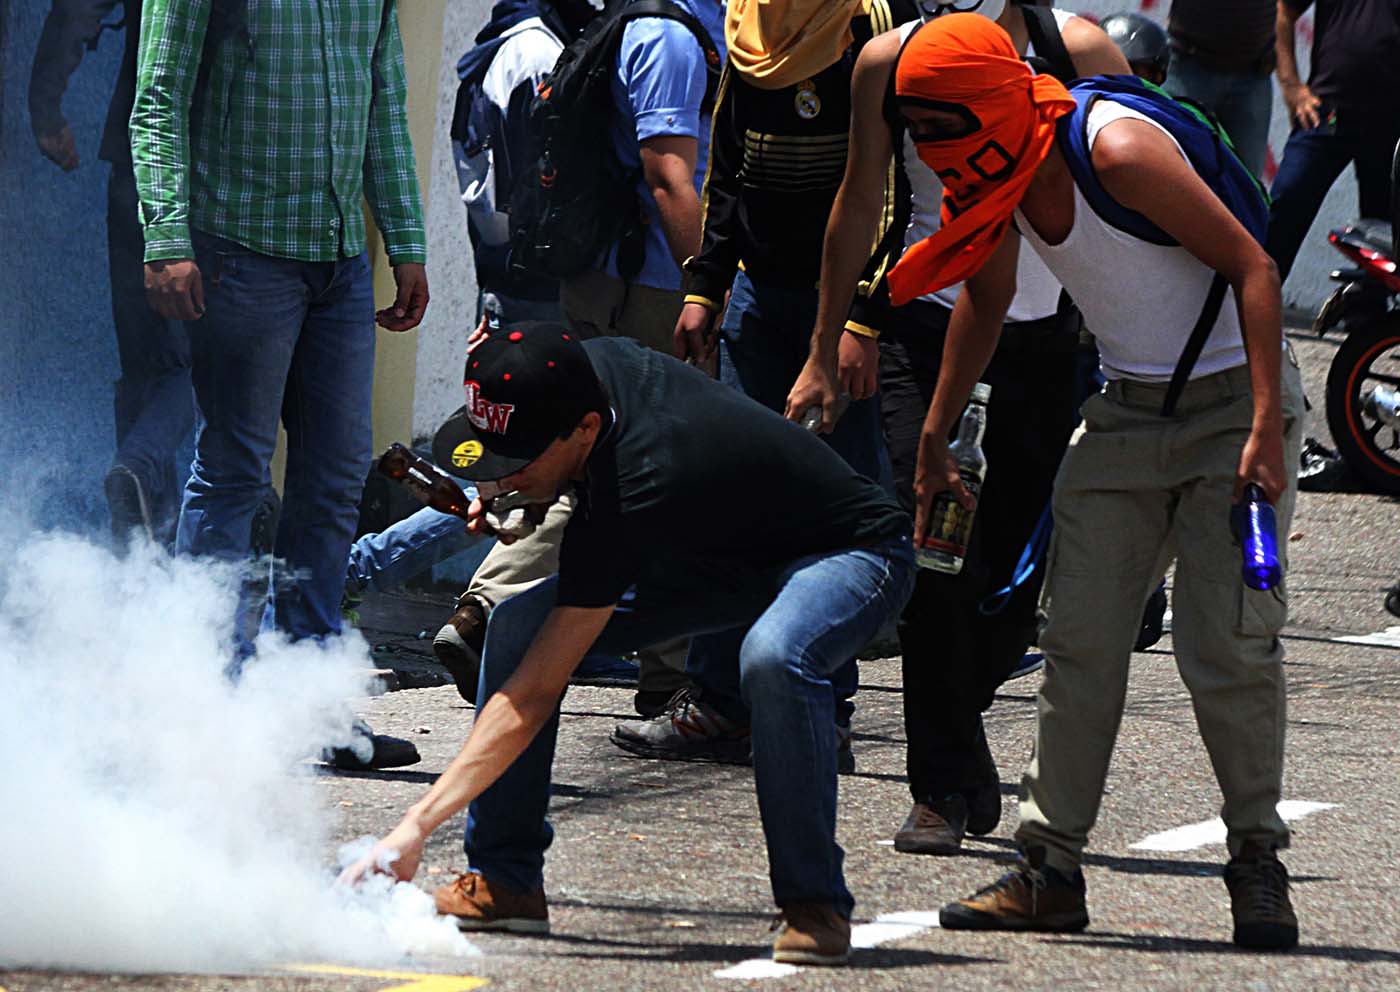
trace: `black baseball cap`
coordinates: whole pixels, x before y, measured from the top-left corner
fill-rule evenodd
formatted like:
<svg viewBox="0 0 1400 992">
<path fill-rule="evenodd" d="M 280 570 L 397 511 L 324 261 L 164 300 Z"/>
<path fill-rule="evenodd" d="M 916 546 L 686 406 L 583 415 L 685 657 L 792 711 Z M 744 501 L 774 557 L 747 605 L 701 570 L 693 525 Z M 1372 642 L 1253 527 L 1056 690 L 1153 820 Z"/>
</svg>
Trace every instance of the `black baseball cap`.
<svg viewBox="0 0 1400 992">
<path fill-rule="evenodd" d="M 495 331 L 468 351 L 464 373 L 465 403 L 438 429 L 432 445 L 436 462 L 452 474 L 471 481 L 491 481 L 511 475 L 538 458 L 553 441 L 568 434 L 588 412 L 607 409 L 606 395 L 576 334 L 566 325 L 544 320 L 512 324 Z"/>
</svg>

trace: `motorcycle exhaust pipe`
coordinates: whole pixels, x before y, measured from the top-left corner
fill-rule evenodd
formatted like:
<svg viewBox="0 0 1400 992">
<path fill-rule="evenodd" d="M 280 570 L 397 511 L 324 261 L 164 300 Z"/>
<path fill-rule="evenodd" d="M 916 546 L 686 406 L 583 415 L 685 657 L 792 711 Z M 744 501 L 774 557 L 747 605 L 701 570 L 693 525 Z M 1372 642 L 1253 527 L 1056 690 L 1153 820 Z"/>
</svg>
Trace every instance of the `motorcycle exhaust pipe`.
<svg viewBox="0 0 1400 992">
<path fill-rule="evenodd" d="M 1361 408 L 1366 413 L 1391 427 L 1400 428 L 1400 390 L 1386 385 L 1376 385 L 1362 400 Z"/>
</svg>

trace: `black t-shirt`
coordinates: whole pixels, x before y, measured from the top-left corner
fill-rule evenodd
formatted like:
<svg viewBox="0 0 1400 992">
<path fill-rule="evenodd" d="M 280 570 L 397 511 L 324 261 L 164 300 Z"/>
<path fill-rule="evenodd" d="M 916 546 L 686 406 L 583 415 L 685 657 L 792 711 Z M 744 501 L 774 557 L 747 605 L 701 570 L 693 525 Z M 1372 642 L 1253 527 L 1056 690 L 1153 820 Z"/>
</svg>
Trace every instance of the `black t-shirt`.
<svg viewBox="0 0 1400 992">
<path fill-rule="evenodd" d="M 1168 19 L 1168 29 L 1174 48 L 1228 71 L 1249 72 L 1267 72 L 1275 66 L 1276 0 L 1173 0 Z"/>
<path fill-rule="evenodd" d="M 879 486 L 854 472 L 824 441 L 733 389 L 672 358 L 647 349 L 627 338 L 601 338 L 584 343 L 588 356 L 610 396 L 614 420 L 589 457 L 586 480 L 578 485 L 578 505 L 563 534 L 557 603 L 578 608 L 614 605 L 629 587 L 650 577 L 667 584 L 691 574 L 736 584 L 811 554 L 873 545 L 912 531 L 912 521 Z"/>
<path fill-rule="evenodd" d="M 1387 114 L 1394 119 L 1398 113 L 1395 103 L 1396 94 L 1400 92 L 1400 0 L 1319 0 L 1314 4 L 1289 0 L 1289 7 L 1299 14 L 1312 5 L 1315 9 L 1315 27 L 1309 87 L 1329 109 Z"/>
</svg>

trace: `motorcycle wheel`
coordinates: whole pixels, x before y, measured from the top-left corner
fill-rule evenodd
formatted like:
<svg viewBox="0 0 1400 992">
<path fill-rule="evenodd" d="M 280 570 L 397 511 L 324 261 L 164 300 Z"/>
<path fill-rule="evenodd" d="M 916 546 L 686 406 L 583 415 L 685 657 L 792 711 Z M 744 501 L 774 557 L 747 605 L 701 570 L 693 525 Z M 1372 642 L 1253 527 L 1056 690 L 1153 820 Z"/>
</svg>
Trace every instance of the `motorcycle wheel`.
<svg viewBox="0 0 1400 992">
<path fill-rule="evenodd" d="M 1400 426 L 1391 426 L 1363 408 L 1363 400 L 1376 385 L 1383 384 L 1400 389 L 1400 320 L 1390 317 L 1355 328 L 1339 348 L 1330 365 L 1326 387 L 1326 409 L 1328 424 L 1338 451 L 1353 471 L 1371 487 L 1384 494 L 1400 495 Z"/>
</svg>

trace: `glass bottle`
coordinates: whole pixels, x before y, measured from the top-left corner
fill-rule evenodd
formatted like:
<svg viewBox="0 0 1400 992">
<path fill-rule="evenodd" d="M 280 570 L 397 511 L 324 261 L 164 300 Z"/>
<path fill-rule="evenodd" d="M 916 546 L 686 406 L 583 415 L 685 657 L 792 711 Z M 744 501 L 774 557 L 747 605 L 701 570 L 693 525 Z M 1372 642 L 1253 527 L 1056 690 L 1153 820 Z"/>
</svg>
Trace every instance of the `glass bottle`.
<svg viewBox="0 0 1400 992">
<path fill-rule="evenodd" d="M 966 509 L 951 491 L 943 491 L 935 496 L 931 507 L 926 534 L 916 553 L 917 566 L 956 575 L 962 569 L 973 524 L 975 511 Z M 990 399 L 991 386 L 978 382 L 960 422 L 957 435 L 948 449 L 956 464 L 964 487 L 975 500 L 979 496 L 988 466 L 982 446 L 987 420 L 987 405 Z"/>
</svg>

